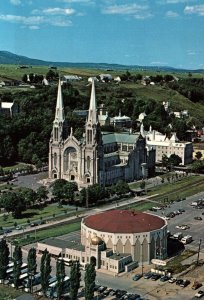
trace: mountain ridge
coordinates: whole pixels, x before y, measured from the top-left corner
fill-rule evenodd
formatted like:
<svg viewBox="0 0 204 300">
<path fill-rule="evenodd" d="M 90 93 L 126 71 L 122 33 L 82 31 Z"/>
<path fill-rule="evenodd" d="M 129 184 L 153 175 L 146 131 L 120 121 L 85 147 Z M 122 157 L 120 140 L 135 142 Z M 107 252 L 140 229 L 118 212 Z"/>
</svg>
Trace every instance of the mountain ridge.
<svg viewBox="0 0 204 300">
<path fill-rule="evenodd" d="M 200 73 L 204 73 L 203 69 L 194 70 L 186 69 L 181 69 L 172 67 L 164 66 L 150 66 L 128 65 L 117 64 L 105 63 L 91 63 L 85 62 L 87 63 L 77 62 L 63 62 L 47 61 L 28 57 L 12 53 L 12 52 L 1 50 L 0 53 L 0 64 L 5 64 L 24 65 L 43 66 L 66 67 L 74 68 L 72 67 L 83 68 L 100 69 L 113 70 L 111 69 L 118 70 L 128 70 L 126 69 L 133 70 L 153 70 L 171 72 L 185 72 Z"/>
</svg>

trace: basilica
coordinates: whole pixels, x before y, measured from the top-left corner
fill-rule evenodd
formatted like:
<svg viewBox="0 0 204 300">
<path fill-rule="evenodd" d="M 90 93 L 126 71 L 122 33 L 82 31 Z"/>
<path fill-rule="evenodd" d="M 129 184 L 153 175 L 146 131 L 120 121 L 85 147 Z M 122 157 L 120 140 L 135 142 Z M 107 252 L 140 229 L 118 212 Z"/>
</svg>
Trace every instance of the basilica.
<svg viewBox="0 0 204 300">
<path fill-rule="evenodd" d="M 77 140 L 73 133 L 72 127 L 67 131 L 62 93 L 61 83 L 59 80 L 56 108 L 55 117 L 49 145 L 49 179 L 64 179 L 68 181 L 75 181 L 79 187 L 84 187 L 98 183 L 103 186 L 114 184 L 119 180 L 130 182 L 154 175 L 155 161 L 155 150 L 147 146 L 145 138 L 140 132 L 136 133 L 126 132 L 121 133 L 111 132 L 102 132 L 99 121 L 98 116 L 96 100 L 95 83 L 92 79 L 91 90 L 90 103 L 83 136 L 81 140 Z"/>
</svg>

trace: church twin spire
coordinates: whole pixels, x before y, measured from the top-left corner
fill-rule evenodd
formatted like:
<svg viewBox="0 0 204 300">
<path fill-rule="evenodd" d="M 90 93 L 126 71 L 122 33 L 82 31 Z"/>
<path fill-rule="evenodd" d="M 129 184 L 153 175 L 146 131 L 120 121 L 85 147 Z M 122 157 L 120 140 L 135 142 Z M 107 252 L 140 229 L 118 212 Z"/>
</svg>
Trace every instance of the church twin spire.
<svg viewBox="0 0 204 300">
<path fill-rule="evenodd" d="M 88 123 L 92 123 L 90 124 L 95 125 L 98 123 L 97 111 L 96 104 L 95 87 L 95 82 L 93 78 L 92 80 L 92 87 L 90 101 L 88 116 Z"/>
<path fill-rule="evenodd" d="M 58 91 L 56 107 L 55 118 L 54 123 L 63 123 L 65 120 L 64 111 L 64 107 L 62 94 L 61 85 L 61 81 L 59 78 Z"/>
</svg>

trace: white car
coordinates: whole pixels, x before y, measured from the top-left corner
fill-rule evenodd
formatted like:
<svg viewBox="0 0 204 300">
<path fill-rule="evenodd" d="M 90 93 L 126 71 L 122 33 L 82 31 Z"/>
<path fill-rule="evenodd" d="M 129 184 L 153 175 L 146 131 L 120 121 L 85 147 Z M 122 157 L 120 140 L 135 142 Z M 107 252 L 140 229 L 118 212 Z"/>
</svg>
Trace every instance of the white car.
<svg viewBox="0 0 204 300">
<path fill-rule="evenodd" d="M 186 225 L 182 225 L 180 228 L 183 230 L 190 229 L 190 226 Z"/>
<path fill-rule="evenodd" d="M 173 277 L 168 280 L 169 283 L 173 283 L 176 282 L 177 278 Z"/>
<path fill-rule="evenodd" d="M 198 291 L 195 295 L 196 298 L 200 298 L 204 296 L 204 291 L 200 290 L 201 291 Z"/>
<path fill-rule="evenodd" d="M 182 226 L 184 225 L 178 225 L 174 228 L 181 229 L 182 229 Z"/>
</svg>

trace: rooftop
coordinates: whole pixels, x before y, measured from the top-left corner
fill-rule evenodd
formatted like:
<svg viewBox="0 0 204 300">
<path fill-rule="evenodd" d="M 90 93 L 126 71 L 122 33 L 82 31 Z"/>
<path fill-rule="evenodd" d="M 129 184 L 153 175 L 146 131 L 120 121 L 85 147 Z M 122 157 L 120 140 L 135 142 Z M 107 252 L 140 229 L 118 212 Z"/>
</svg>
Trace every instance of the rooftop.
<svg viewBox="0 0 204 300">
<path fill-rule="evenodd" d="M 127 210 L 112 210 L 93 215 L 86 217 L 83 222 L 88 227 L 102 232 L 119 233 L 137 233 L 153 231 L 162 228 L 166 224 L 165 220 L 157 216 L 150 214 L 146 213 Z"/>
</svg>

